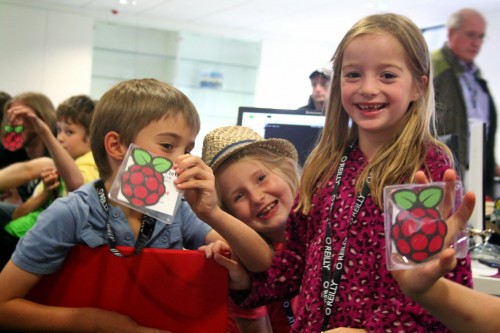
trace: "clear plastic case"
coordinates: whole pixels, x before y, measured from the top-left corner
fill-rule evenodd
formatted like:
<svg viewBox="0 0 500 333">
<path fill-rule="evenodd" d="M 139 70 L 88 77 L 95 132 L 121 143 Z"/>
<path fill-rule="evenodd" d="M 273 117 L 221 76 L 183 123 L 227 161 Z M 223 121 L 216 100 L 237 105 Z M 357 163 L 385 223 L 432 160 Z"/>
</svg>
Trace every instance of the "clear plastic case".
<svg viewBox="0 0 500 333">
<path fill-rule="evenodd" d="M 131 144 L 124 159 L 110 190 L 109 197 L 135 210 L 164 222 L 170 224 L 180 203 L 183 193 L 183 191 L 177 189 L 173 182 L 177 177 L 176 173 L 171 169 L 173 163 L 166 158 L 154 155 L 142 148 L 134 144 Z"/>
<path fill-rule="evenodd" d="M 446 247 L 451 246 L 455 248 L 457 257 L 465 257 L 468 250 L 468 235 L 464 228 L 456 225 L 448 225 L 447 220 L 461 204 L 463 197 L 463 188 L 461 182 L 457 181 L 453 183 L 437 182 L 426 184 L 411 184 L 388 186 L 384 188 L 384 207 L 387 266 L 389 270 L 412 268 L 431 260 Z"/>
</svg>

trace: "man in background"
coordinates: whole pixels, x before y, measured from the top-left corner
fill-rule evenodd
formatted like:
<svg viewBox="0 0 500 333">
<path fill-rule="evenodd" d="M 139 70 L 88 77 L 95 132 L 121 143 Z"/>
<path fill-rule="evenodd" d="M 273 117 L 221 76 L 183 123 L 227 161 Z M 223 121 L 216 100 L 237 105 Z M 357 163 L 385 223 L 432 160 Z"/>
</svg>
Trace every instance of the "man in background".
<svg viewBox="0 0 500 333">
<path fill-rule="evenodd" d="M 324 113 L 324 108 L 327 97 L 328 90 L 331 78 L 331 71 L 325 68 L 321 68 L 314 71 L 310 74 L 309 78 L 311 82 L 312 89 L 312 93 L 309 98 L 308 104 L 298 109 L 320 110 Z"/>
<path fill-rule="evenodd" d="M 495 161 L 495 135 L 497 123 L 496 110 L 486 82 L 482 77 L 479 69 L 473 61 L 479 53 L 485 37 L 486 29 L 486 20 L 479 12 L 473 9 L 461 9 L 450 16 L 447 23 L 448 33 L 448 40 L 442 48 L 433 52 L 432 59 L 434 70 L 434 83 L 436 95 L 436 111 L 439 135 L 452 134 L 457 134 L 459 139 L 458 152 L 458 159 L 462 175 L 468 168 L 469 162 L 468 154 L 469 150 L 470 124 L 476 122 L 482 122 L 486 124 L 485 154 L 484 158 L 486 178 L 485 194 L 494 197 L 494 176 L 500 173 Z"/>
</svg>

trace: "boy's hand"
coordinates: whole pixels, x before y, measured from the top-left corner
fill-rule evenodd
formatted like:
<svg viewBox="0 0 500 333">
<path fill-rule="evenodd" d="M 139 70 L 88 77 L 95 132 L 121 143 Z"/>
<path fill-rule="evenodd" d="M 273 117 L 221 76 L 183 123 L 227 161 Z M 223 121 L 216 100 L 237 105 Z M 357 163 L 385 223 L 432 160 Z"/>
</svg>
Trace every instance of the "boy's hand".
<svg viewBox="0 0 500 333">
<path fill-rule="evenodd" d="M 184 197 L 198 217 L 203 220 L 210 216 L 218 207 L 217 197 L 215 189 L 215 178 L 212 169 L 205 164 L 199 157 L 187 154 L 178 157 L 174 162 L 173 168 L 179 177 L 174 181 L 178 188 L 184 190 Z"/>
</svg>

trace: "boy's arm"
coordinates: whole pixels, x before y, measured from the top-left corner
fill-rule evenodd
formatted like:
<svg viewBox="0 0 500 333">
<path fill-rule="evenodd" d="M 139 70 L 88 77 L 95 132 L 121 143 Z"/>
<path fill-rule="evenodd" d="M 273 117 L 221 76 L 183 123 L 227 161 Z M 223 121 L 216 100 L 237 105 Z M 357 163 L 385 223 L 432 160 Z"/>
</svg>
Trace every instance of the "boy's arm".
<svg viewBox="0 0 500 333">
<path fill-rule="evenodd" d="M 27 161 L 15 163 L 8 166 L 0 170 L 0 191 L 4 191 L 10 189 L 15 188 L 32 180 L 40 178 L 41 170 L 49 167 L 53 167 L 54 163 L 51 158 L 45 157 L 42 157 Z"/>
<path fill-rule="evenodd" d="M 130 318 L 115 312 L 107 311 L 95 308 L 67 308 L 42 305 L 26 300 L 25 296 L 41 278 L 41 276 L 29 273 L 16 266 L 11 260 L 0 273 L 0 328 L 27 331 L 62 332 L 129 332 L 156 333 L 164 331 L 142 327 L 138 325 Z"/>
</svg>

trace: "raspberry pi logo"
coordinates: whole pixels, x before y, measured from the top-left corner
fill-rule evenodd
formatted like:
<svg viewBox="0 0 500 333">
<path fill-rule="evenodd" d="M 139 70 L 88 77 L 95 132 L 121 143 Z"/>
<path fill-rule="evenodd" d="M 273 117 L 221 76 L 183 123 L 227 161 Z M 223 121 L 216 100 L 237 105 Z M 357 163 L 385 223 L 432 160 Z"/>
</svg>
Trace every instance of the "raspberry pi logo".
<svg viewBox="0 0 500 333">
<path fill-rule="evenodd" d="M 135 164 L 131 165 L 123 174 L 121 178 L 121 191 L 128 201 L 135 206 L 140 207 L 151 206 L 157 203 L 161 197 L 165 194 L 165 189 L 163 173 L 167 172 L 172 166 L 172 162 L 165 158 L 159 156 L 155 157 L 145 150 L 140 148 L 133 148 L 131 155 Z"/>
<path fill-rule="evenodd" d="M 447 232 L 447 226 L 440 213 L 437 207 L 443 198 L 443 190 L 438 187 L 429 187 L 419 192 L 406 189 L 395 191 L 392 195 L 393 200 L 397 206 L 403 209 L 396 215 L 396 220 L 391 229 L 391 235 L 398 253 L 416 263 L 422 263 L 432 256 L 440 252 L 444 245 Z"/>
<path fill-rule="evenodd" d="M 5 133 L 3 137 L 2 138 L 2 145 L 7 149 L 10 151 L 15 151 L 23 147 L 23 138 L 21 134 L 24 129 L 24 125 L 11 126 L 13 125 L 6 125 L 4 128 Z"/>
</svg>

